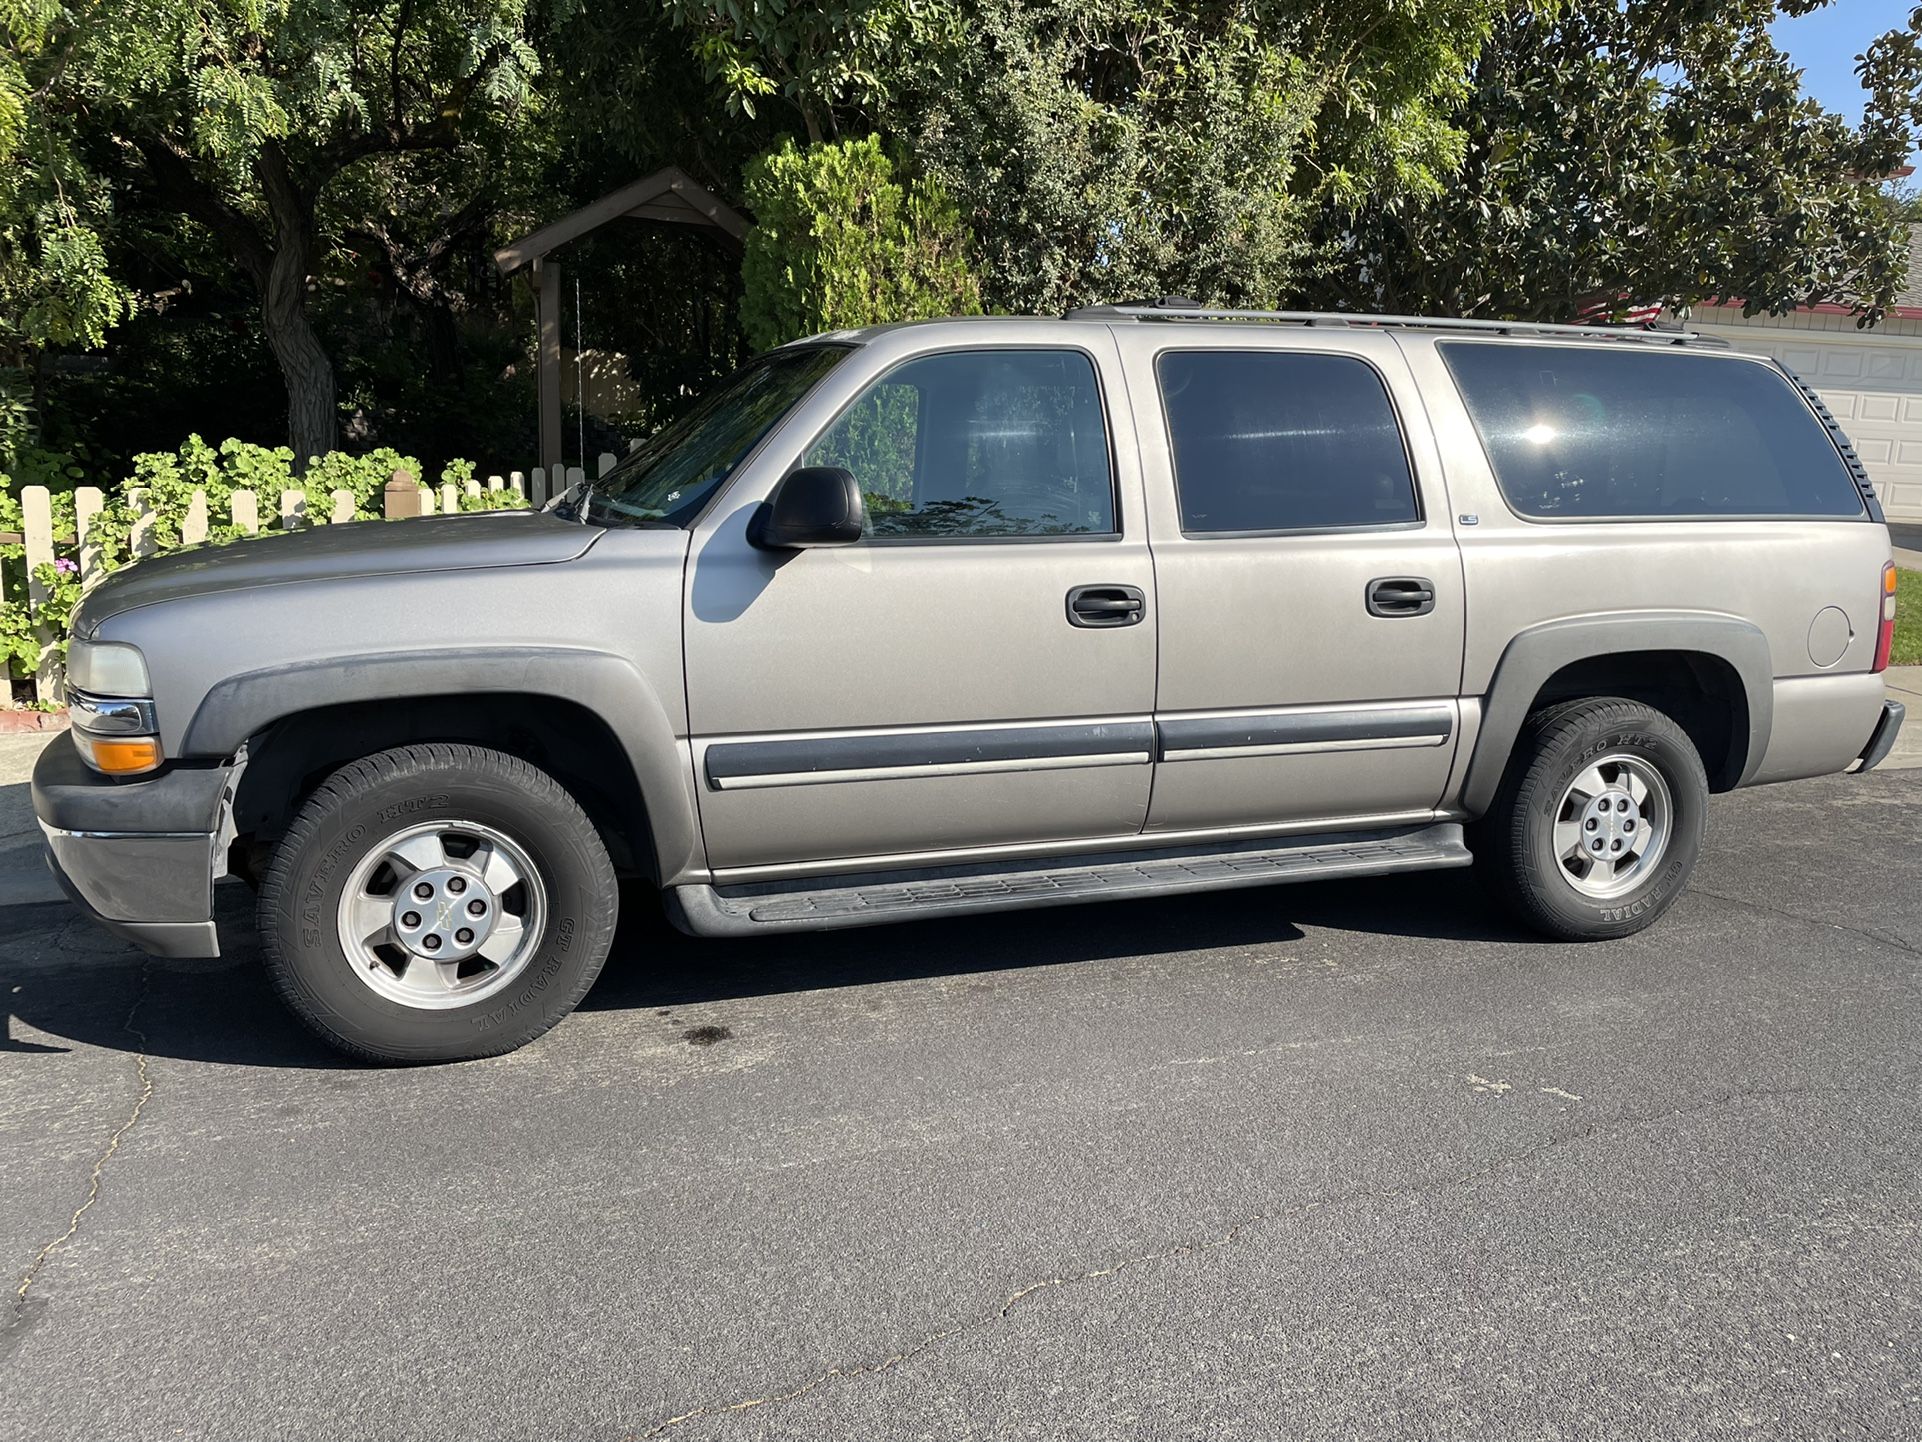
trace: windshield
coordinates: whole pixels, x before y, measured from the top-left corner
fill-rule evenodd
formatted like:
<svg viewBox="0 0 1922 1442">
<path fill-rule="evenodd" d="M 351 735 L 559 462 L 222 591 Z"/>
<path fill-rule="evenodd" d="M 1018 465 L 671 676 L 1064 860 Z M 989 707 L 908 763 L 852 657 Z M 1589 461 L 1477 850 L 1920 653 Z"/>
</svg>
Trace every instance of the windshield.
<svg viewBox="0 0 1922 1442">
<path fill-rule="evenodd" d="M 574 487 L 556 506 L 593 525 L 686 524 L 780 418 L 850 352 L 847 346 L 818 346 L 783 350 L 757 358 L 707 394 L 688 413 L 650 437 L 602 478 Z"/>
</svg>

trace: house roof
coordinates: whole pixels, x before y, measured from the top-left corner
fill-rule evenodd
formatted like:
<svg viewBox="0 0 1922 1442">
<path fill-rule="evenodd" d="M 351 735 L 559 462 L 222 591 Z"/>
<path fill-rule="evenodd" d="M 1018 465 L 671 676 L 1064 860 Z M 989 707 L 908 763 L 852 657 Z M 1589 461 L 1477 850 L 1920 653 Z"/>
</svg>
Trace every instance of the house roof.
<svg viewBox="0 0 1922 1442">
<path fill-rule="evenodd" d="M 1914 310 L 1922 314 L 1922 223 L 1911 223 L 1907 226 L 1908 246 L 1906 276 L 1895 297 L 1894 306 L 1896 310 Z"/>
<path fill-rule="evenodd" d="M 618 218 L 633 218 L 710 226 L 737 242 L 743 238 L 749 221 L 674 166 L 668 166 L 549 223 L 495 252 L 496 264 L 504 275 L 510 275 L 562 245 L 579 238 Z"/>
<path fill-rule="evenodd" d="M 1922 223 L 1911 222 L 1907 225 L 1908 239 L 1905 274 L 1884 317 L 1905 320 L 1922 320 Z M 1825 302 L 1793 308 L 1798 312 L 1818 314 L 1857 315 L 1852 305 Z M 1721 298 L 1698 303 L 1697 308 L 1743 310 L 1744 302 L 1738 298 Z"/>
</svg>

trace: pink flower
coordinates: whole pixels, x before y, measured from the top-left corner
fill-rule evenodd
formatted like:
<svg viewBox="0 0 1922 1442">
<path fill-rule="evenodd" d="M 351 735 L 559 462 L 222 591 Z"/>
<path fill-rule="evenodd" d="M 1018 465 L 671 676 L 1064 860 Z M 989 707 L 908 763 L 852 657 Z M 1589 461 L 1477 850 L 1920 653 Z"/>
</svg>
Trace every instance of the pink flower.
<svg viewBox="0 0 1922 1442">
<path fill-rule="evenodd" d="M 77 562 L 69 558 L 62 557 L 55 560 L 54 566 L 57 572 L 61 574 L 73 574 L 78 572 Z"/>
</svg>

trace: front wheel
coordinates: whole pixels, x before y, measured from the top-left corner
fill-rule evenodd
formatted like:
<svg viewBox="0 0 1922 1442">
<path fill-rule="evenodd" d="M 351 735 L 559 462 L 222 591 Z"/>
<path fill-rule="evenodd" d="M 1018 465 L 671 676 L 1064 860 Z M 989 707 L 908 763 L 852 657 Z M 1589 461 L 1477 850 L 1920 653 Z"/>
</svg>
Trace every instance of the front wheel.
<svg viewBox="0 0 1922 1442">
<path fill-rule="evenodd" d="M 615 878 L 599 834 L 570 794 L 547 774 L 506 754 L 468 745 L 430 744 L 385 751 L 345 766 L 316 789 L 276 848 L 260 889 L 258 921 L 269 977 L 294 1013 L 331 1045 L 363 1059 L 387 1062 L 449 1061 L 501 1054 L 540 1036 L 576 1006 L 597 977 L 609 950 L 619 904 Z"/>
<path fill-rule="evenodd" d="M 1619 938 L 1644 929 L 1661 916 L 1685 887 L 1700 852 L 1708 794 L 1703 764 L 1687 734 L 1669 717 L 1643 704 L 1616 697 L 1570 702 L 1532 714 L 1518 738 L 1516 752 L 1489 813 L 1475 828 L 1474 847 L 1478 867 L 1497 896 L 1529 926 L 1561 940 Z"/>
</svg>

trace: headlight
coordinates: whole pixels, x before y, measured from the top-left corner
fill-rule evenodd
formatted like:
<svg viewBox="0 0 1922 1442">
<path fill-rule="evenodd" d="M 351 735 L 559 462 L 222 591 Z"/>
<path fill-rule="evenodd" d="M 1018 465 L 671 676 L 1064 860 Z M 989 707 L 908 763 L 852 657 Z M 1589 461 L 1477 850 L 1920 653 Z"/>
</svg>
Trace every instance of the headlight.
<svg viewBox="0 0 1922 1442">
<path fill-rule="evenodd" d="M 123 643 L 87 642 L 76 639 L 70 643 L 67 661 L 68 681 L 75 689 L 95 695 L 121 697 L 144 697 L 151 694 L 151 684 L 142 654 L 136 647 Z"/>
</svg>

